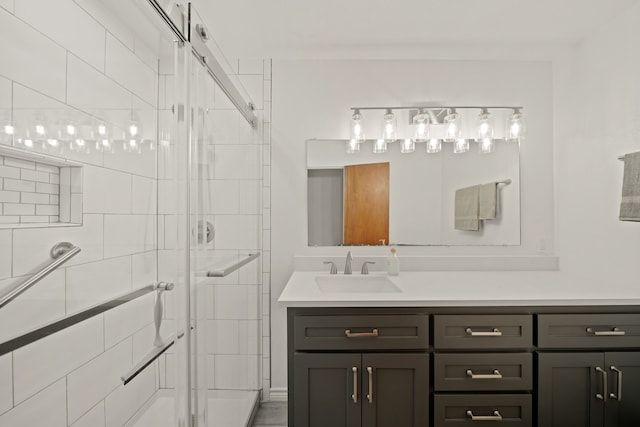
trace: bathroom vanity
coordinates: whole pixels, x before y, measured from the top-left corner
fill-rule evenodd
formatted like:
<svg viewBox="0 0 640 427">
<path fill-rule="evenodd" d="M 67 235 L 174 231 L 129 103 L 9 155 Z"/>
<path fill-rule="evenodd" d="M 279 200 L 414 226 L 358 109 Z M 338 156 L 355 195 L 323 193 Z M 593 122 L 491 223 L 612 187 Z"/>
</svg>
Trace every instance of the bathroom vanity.
<svg viewBox="0 0 640 427">
<path fill-rule="evenodd" d="M 314 272 L 294 272 L 279 300 L 288 307 L 288 359 L 289 425 L 297 427 L 314 426 L 438 427 L 459 425 L 496 426 L 500 425 L 554 427 L 614 426 L 623 427 L 640 425 L 640 296 L 632 290 L 619 292 L 615 298 L 599 298 L 587 288 L 579 301 L 568 297 L 571 291 L 555 284 L 536 283 L 535 277 L 553 279 L 553 272 L 528 273 L 526 280 L 517 280 L 518 272 L 502 274 L 502 281 L 478 289 L 474 288 L 471 273 L 403 273 L 396 278 L 379 275 L 331 278 Z M 367 292 L 365 282 L 372 281 L 371 291 Z M 320 285 L 334 280 L 335 287 Z"/>
</svg>

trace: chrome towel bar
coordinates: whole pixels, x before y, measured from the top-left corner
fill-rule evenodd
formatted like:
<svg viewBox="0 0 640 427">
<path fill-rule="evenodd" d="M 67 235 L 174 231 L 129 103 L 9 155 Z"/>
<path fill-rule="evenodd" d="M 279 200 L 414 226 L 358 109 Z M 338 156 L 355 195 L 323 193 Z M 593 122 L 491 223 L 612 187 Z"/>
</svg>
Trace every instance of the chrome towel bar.
<svg viewBox="0 0 640 427">
<path fill-rule="evenodd" d="M 231 264 L 223 268 L 218 269 L 207 272 L 207 277 L 224 277 L 232 272 L 237 270 L 260 256 L 259 252 L 256 253 L 248 254 L 242 258 Z"/>
<path fill-rule="evenodd" d="M 56 269 L 81 251 L 80 248 L 68 242 L 60 242 L 53 246 L 50 252 L 51 257 L 56 259 L 38 272 L 0 297 L 0 308 L 1 308 L 16 298 Z"/>
<path fill-rule="evenodd" d="M 172 288 L 172 284 L 165 284 L 161 282 L 144 286 L 135 290 L 122 294 L 111 299 L 60 319 L 56 320 L 1 343 L 0 344 L 0 356 L 13 351 L 34 342 L 102 313 L 110 310 L 159 289 L 159 287 L 168 285 Z M 164 290 L 170 290 L 167 286 Z"/>
</svg>

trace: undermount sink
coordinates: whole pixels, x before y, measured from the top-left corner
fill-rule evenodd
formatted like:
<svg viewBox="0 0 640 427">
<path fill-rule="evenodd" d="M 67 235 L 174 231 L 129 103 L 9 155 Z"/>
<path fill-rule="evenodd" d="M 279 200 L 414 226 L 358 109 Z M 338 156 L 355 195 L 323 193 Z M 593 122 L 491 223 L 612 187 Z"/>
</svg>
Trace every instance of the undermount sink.
<svg viewBox="0 0 640 427">
<path fill-rule="evenodd" d="M 352 275 L 330 275 L 328 276 L 316 276 L 315 280 L 318 287 L 321 292 L 330 293 L 397 293 L 401 292 L 400 288 L 386 276 Z"/>
</svg>

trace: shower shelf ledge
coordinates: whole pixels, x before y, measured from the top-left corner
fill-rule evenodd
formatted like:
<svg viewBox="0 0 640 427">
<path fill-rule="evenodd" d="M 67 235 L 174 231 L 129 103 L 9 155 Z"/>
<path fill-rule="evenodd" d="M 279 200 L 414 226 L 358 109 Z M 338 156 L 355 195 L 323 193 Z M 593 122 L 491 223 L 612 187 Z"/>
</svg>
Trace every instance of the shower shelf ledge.
<svg viewBox="0 0 640 427">
<path fill-rule="evenodd" d="M 219 265 L 212 269 L 209 269 L 207 273 L 207 277 L 224 277 L 237 270 L 259 257 L 261 253 L 258 252 L 245 255 L 241 255 L 228 260 L 224 263 L 221 262 Z"/>
</svg>

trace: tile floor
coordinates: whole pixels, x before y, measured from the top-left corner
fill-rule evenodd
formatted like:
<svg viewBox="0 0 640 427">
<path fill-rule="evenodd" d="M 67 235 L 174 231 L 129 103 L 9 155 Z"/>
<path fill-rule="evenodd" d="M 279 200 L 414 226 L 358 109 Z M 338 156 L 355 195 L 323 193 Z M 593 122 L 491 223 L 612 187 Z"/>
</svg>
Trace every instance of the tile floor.
<svg viewBox="0 0 640 427">
<path fill-rule="evenodd" d="M 287 427 L 287 402 L 263 402 L 261 405 L 252 425 L 254 427 Z"/>
</svg>

